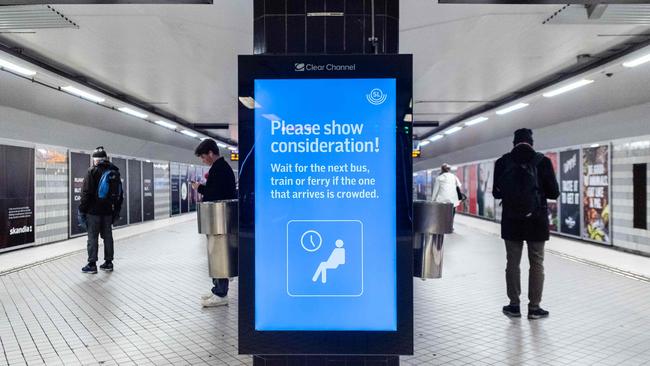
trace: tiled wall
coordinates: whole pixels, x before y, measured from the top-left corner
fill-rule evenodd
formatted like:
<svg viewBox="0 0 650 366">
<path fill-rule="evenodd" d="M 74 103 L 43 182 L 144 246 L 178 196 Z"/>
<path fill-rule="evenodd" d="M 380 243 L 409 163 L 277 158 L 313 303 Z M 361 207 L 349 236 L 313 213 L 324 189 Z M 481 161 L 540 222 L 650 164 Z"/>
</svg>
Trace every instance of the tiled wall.
<svg viewBox="0 0 650 366">
<path fill-rule="evenodd" d="M 170 216 L 170 188 L 169 163 L 154 163 L 154 194 L 155 212 L 154 217 L 155 219 L 166 218 Z"/>
<path fill-rule="evenodd" d="M 643 229 L 635 229 L 633 223 L 633 165 L 647 163 L 650 168 L 650 135 L 645 137 L 626 140 L 615 141 L 613 145 L 612 166 L 612 213 L 613 235 L 614 245 L 625 248 L 650 253 L 650 231 Z M 650 208 L 650 198 L 647 203 Z M 650 176 L 650 170 L 647 175 Z M 650 220 L 650 216 L 646 220 Z"/>
<path fill-rule="evenodd" d="M 68 239 L 68 159 L 66 150 L 46 147 L 36 147 L 35 154 L 35 205 L 36 241 L 37 245 L 55 241 Z"/>
</svg>

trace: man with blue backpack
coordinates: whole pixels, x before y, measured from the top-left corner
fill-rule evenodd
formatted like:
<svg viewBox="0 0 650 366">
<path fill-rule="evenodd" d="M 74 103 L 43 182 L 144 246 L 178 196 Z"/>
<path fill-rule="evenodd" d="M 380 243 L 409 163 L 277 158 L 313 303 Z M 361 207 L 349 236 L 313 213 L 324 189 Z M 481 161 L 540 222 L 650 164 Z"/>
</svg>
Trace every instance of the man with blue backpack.
<svg viewBox="0 0 650 366">
<path fill-rule="evenodd" d="M 530 266 L 529 274 L 528 307 L 528 319 L 537 319 L 547 317 L 550 313 L 540 307 L 544 281 L 544 246 L 549 237 L 549 224 L 547 212 L 547 199 L 556 199 L 560 193 L 554 170 L 550 159 L 534 150 L 532 131 L 526 128 L 515 130 L 512 151 L 496 161 L 493 188 L 494 198 L 502 200 L 501 236 L 505 241 L 507 256 L 506 275 L 507 293 L 510 303 L 501 310 L 507 317 L 521 317 L 519 296 L 521 292 L 520 277 L 520 264 L 524 241 L 526 241 Z"/>
<path fill-rule="evenodd" d="M 123 199 L 123 189 L 119 169 L 109 161 L 106 151 L 101 145 L 92 153 L 93 165 L 89 169 L 84 179 L 78 215 L 80 226 L 87 228 L 88 239 L 87 243 L 88 259 L 88 264 L 82 268 L 82 273 L 97 273 L 96 261 L 98 260 L 98 235 L 102 236 L 104 243 L 104 263 L 99 268 L 108 272 L 113 271 L 114 244 L 112 234 L 112 224 L 118 221 Z"/>
</svg>

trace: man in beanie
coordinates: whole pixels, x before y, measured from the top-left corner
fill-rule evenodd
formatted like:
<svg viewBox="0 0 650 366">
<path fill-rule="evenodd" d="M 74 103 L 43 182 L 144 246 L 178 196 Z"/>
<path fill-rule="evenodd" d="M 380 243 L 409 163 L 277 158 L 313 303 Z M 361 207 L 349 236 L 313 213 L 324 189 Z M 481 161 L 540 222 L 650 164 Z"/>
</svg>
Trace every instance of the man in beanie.
<svg viewBox="0 0 650 366">
<path fill-rule="evenodd" d="M 87 243 L 88 259 L 88 264 L 82 268 L 82 272 L 96 274 L 97 270 L 96 262 L 98 258 L 98 235 L 102 236 L 104 243 L 104 263 L 99 268 L 110 273 L 113 269 L 114 244 L 112 234 L 112 224 L 118 220 L 123 200 L 123 194 L 119 169 L 109 161 L 106 151 L 100 146 L 92 153 L 93 165 L 89 169 L 84 179 L 79 210 L 79 222 L 86 225 L 88 237 Z"/>
<path fill-rule="evenodd" d="M 200 158 L 203 164 L 210 166 L 209 172 L 205 184 L 201 184 L 197 182 L 192 182 L 192 187 L 202 195 L 205 202 L 222 200 L 235 199 L 237 198 L 236 184 L 234 172 L 223 156 L 220 156 L 218 145 L 213 139 L 205 139 L 199 144 L 195 150 L 195 155 Z M 210 307 L 223 306 L 228 304 L 228 300 L 227 295 L 229 287 L 229 279 L 225 278 L 221 279 L 213 278 L 213 286 L 211 293 L 201 296 L 201 303 L 203 307 Z"/>
<path fill-rule="evenodd" d="M 493 188 L 494 198 L 502 200 L 503 211 L 501 225 L 501 236 L 505 241 L 507 256 L 506 275 L 507 293 L 510 303 L 502 309 L 504 314 L 510 317 L 520 317 L 520 264 L 524 240 L 526 241 L 530 266 L 528 295 L 529 299 L 528 310 L 528 319 L 537 319 L 547 317 L 550 313 L 540 307 L 544 280 L 544 246 L 549 237 L 549 224 L 547 212 L 547 199 L 556 199 L 559 195 L 559 188 L 550 159 L 533 149 L 533 135 L 530 129 L 523 128 L 515 131 L 512 150 L 496 161 Z"/>
</svg>

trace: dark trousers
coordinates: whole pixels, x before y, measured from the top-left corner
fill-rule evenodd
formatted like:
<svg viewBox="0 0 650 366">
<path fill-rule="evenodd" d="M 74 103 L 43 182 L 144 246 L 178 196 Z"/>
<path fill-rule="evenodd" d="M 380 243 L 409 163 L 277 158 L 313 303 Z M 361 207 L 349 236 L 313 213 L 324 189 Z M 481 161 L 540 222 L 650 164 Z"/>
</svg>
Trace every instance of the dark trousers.
<svg viewBox="0 0 650 366">
<path fill-rule="evenodd" d="M 100 233 L 104 243 L 104 261 L 112 261 L 114 253 L 114 243 L 112 235 L 112 216 L 102 216 L 87 214 L 87 230 L 88 238 L 87 242 L 88 260 L 89 263 L 95 263 L 98 259 L 98 237 Z"/>
<path fill-rule="evenodd" d="M 544 248 L 545 242 L 527 242 L 530 268 L 529 273 L 529 286 L 528 293 L 530 309 L 538 309 L 541 302 L 544 282 L 544 269 L 543 265 L 544 257 Z M 523 248 L 523 241 L 513 241 L 505 240 L 507 256 L 506 276 L 507 292 L 511 305 L 519 305 L 520 302 L 519 297 L 521 293 L 520 274 L 520 265 Z"/>
<path fill-rule="evenodd" d="M 211 291 L 215 295 L 219 297 L 223 297 L 227 296 L 228 291 L 229 287 L 229 279 L 221 279 L 213 278 L 212 280 L 214 286 Z"/>
</svg>

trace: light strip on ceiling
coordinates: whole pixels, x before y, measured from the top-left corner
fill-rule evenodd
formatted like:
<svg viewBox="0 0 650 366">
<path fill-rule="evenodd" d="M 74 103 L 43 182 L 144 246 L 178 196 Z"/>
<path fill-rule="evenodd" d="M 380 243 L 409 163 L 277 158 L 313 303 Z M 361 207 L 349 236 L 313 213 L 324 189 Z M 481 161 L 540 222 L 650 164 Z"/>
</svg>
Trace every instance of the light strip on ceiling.
<svg viewBox="0 0 650 366">
<path fill-rule="evenodd" d="M 420 147 L 425 146 L 429 144 L 430 144 L 431 141 L 427 140 L 423 140 L 425 141 L 420 141 L 418 145 Z"/>
<path fill-rule="evenodd" d="M 461 130 L 463 128 L 459 126 L 455 126 L 457 127 L 453 127 L 444 132 L 445 135 L 450 135 Z"/>
<path fill-rule="evenodd" d="M 595 81 L 587 79 L 583 79 L 572 83 L 553 90 L 545 93 L 542 95 L 547 98 L 553 97 L 567 92 L 568 92 L 586 85 L 588 85 L 594 82 Z"/>
<path fill-rule="evenodd" d="M 622 65 L 629 68 L 638 66 L 645 63 L 650 62 L 650 54 L 648 54 L 626 62 L 625 61 Z"/>
<path fill-rule="evenodd" d="M 84 91 L 72 86 L 66 86 L 61 88 L 64 91 L 68 93 L 82 98 L 96 103 L 101 103 L 105 101 L 105 98 L 100 97 Z"/>
<path fill-rule="evenodd" d="M 432 142 L 442 139 L 445 136 L 441 134 L 436 134 L 438 135 L 435 135 L 429 138 L 428 140 Z"/>
<path fill-rule="evenodd" d="M 503 115 L 529 106 L 529 104 L 525 103 L 518 103 L 516 104 L 503 109 L 496 111 L 496 114 L 501 115 Z"/>
<path fill-rule="evenodd" d="M 481 117 L 476 118 L 469 121 L 465 123 L 466 126 L 470 126 L 478 124 L 488 120 L 488 118 L 486 117 L 481 116 Z"/>
<path fill-rule="evenodd" d="M 148 117 L 148 115 L 137 111 L 127 107 L 122 107 L 118 108 L 118 110 L 124 113 L 143 119 L 147 117 Z"/>
<path fill-rule="evenodd" d="M 163 127 L 173 130 L 175 130 L 177 126 L 175 124 L 160 120 L 155 120 L 154 123 Z"/>
<path fill-rule="evenodd" d="M 181 130 L 180 132 L 185 135 L 191 137 L 196 138 L 198 135 L 195 133 L 191 131 L 187 130 Z"/>
<path fill-rule="evenodd" d="M 218 142 L 217 145 L 222 148 L 227 148 L 228 146 L 228 145 L 221 143 Z"/>
<path fill-rule="evenodd" d="M 228 147 L 229 150 L 233 151 L 237 151 L 237 148 L 233 147 Z"/>
<path fill-rule="evenodd" d="M 36 71 L 31 70 L 13 63 L 2 59 L 0 59 L 0 67 L 7 70 L 26 76 L 34 76 L 36 73 Z"/>
</svg>

